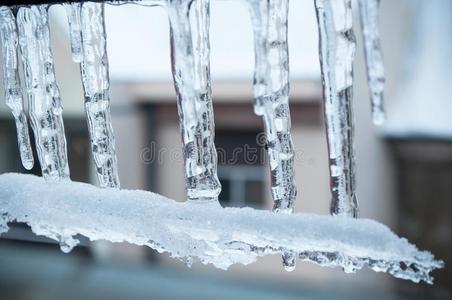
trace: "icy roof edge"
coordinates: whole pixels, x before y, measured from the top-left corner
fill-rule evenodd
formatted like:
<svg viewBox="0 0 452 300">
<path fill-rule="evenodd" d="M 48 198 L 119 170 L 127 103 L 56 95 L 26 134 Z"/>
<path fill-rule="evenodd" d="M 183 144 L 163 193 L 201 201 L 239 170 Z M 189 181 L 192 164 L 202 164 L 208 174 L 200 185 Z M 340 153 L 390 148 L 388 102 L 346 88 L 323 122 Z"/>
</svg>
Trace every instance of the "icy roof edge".
<svg viewBox="0 0 452 300">
<path fill-rule="evenodd" d="M 233 264 L 240 263 L 245 265 L 255 261 L 257 257 L 271 254 L 296 253 L 299 259 L 330 267 L 342 267 L 345 272 L 353 272 L 366 266 L 377 272 L 387 272 L 398 278 L 432 283 L 432 278 L 428 273 L 434 269 L 443 267 L 443 262 L 435 260 L 431 253 L 420 251 L 405 239 L 398 237 L 385 226 L 372 220 L 335 217 L 307 214 L 275 214 L 269 211 L 256 210 L 249 208 L 221 208 L 217 205 L 206 205 L 202 203 L 180 203 L 150 192 L 133 190 L 100 189 L 87 184 L 68 181 L 48 184 L 41 178 L 31 175 L 10 174 L 0 175 L 0 233 L 8 230 L 7 223 L 13 221 L 27 223 L 37 235 L 43 235 L 60 242 L 63 251 L 68 252 L 79 242 L 73 237 L 79 234 L 87 237 L 91 240 L 104 240 L 148 246 L 160 252 L 168 252 L 173 257 L 191 264 L 192 258 L 197 258 L 204 264 L 211 264 L 224 270 Z"/>
</svg>

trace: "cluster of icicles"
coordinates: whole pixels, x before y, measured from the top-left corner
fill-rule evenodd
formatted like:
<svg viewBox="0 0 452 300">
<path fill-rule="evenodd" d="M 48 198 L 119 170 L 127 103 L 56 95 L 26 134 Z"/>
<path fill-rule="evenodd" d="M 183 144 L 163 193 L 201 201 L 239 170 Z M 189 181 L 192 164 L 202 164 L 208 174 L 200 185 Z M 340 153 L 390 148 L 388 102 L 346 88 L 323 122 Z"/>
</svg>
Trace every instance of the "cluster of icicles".
<svg viewBox="0 0 452 300">
<path fill-rule="evenodd" d="M 0 7 L 0 16 L 5 94 L 5 99 L 15 118 L 21 159 L 25 168 L 30 169 L 34 164 L 18 69 L 18 51 L 22 60 L 30 120 L 35 138 L 38 157 L 44 178 L 49 181 L 69 180 L 69 172 L 62 114 L 62 102 L 55 76 L 48 20 L 48 4 L 16 7 Z M 170 23 L 172 69 L 177 98 L 185 165 L 187 199 L 208 202 L 217 201 L 221 188 L 217 175 L 217 160 L 214 142 L 214 128 L 209 59 L 210 54 L 209 35 L 209 0 L 153 0 L 149 1 L 123 1 L 123 3 L 136 3 L 147 6 L 163 6 L 167 11 Z M 271 174 L 272 193 L 275 212 L 292 212 L 297 193 L 294 180 L 294 152 L 290 130 L 291 126 L 289 106 L 289 63 L 287 34 L 288 0 L 244 0 L 249 7 L 254 31 L 255 53 L 255 71 L 254 75 L 255 113 L 263 118 L 266 135 Z M 331 178 L 331 214 L 357 217 L 358 211 L 355 189 L 355 174 L 353 142 L 352 95 L 353 85 L 353 64 L 356 46 L 353 29 L 351 0 L 314 0 L 320 37 L 320 60 L 324 91 L 324 105 Z M 65 5 L 69 22 L 72 57 L 80 66 L 92 150 L 100 186 L 106 188 L 120 188 L 110 110 L 110 88 L 103 3 L 86 2 L 80 3 L 72 2 Z M 384 77 L 378 27 L 378 14 L 379 0 L 360 0 L 359 5 L 361 18 L 374 123 L 381 123 L 384 118 L 382 103 Z M 291 270 L 295 265 L 295 256 L 288 252 L 283 258 L 286 269 Z"/>
</svg>

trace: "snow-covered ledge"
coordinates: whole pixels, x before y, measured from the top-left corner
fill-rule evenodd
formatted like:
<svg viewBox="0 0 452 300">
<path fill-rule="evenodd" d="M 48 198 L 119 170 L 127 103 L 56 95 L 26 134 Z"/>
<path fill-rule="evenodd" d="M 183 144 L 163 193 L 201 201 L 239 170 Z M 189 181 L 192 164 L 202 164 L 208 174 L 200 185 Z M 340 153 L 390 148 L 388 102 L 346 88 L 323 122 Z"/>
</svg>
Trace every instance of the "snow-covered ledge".
<svg viewBox="0 0 452 300">
<path fill-rule="evenodd" d="M 68 252 L 79 242 L 73 237 L 79 234 L 94 240 L 104 240 L 148 246 L 160 252 L 168 252 L 173 257 L 191 262 L 192 258 L 197 258 L 204 264 L 210 263 L 223 270 L 236 263 L 248 264 L 255 261 L 258 256 L 281 254 L 288 252 L 297 253 L 299 259 L 331 267 L 341 266 L 345 272 L 354 272 L 366 265 L 377 272 L 387 272 L 399 278 L 433 283 L 429 271 L 443 266 L 442 261 L 436 261 L 430 252 L 421 252 L 405 239 L 398 237 L 385 226 L 372 220 L 325 216 L 309 214 L 275 214 L 269 211 L 256 210 L 249 208 L 221 208 L 217 206 L 192 203 L 180 203 L 151 192 L 132 190 L 101 189 L 87 184 L 68 181 L 51 184 L 36 176 L 9 173 L 0 175 L 0 233 L 8 231 L 7 223 L 13 221 L 28 223 L 36 235 L 43 235 L 59 241 L 63 251 Z"/>
</svg>

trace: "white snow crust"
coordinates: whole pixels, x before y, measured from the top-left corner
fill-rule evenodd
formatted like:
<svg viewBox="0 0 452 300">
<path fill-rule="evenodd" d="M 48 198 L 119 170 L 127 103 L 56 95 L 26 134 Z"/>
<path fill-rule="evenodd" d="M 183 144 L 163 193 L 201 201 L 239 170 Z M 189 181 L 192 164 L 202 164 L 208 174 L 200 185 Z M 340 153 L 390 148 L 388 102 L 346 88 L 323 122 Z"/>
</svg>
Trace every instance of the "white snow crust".
<svg viewBox="0 0 452 300">
<path fill-rule="evenodd" d="M 172 257 L 187 261 L 189 265 L 194 257 L 204 264 L 212 264 L 221 269 L 226 269 L 233 264 L 240 263 L 245 265 L 253 262 L 260 256 L 292 252 L 301 260 L 313 262 L 322 266 L 341 267 L 347 272 L 353 272 L 366 266 L 378 272 L 387 272 L 398 278 L 432 283 L 431 270 L 442 267 L 443 263 L 434 259 L 431 253 L 420 251 L 406 240 L 397 236 L 384 225 L 371 220 L 306 214 L 280 214 L 248 208 L 223 208 L 214 204 L 190 202 L 180 203 L 151 192 L 136 190 L 101 189 L 91 185 L 67 180 L 57 183 L 46 183 L 42 178 L 31 175 L 9 173 L 0 175 L 0 233 L 8 231 L 8 223 L 13 221 L 27 223 L 35 234 L 46 236 L 59 242 L 63 251 L 68 252 L 78 243 L 75 235 L 83 235 L 92 240 L 105 240 L 113 242 L 124 242 L 151 247 L 159 252 L 168 252 Z"/>
</svg>

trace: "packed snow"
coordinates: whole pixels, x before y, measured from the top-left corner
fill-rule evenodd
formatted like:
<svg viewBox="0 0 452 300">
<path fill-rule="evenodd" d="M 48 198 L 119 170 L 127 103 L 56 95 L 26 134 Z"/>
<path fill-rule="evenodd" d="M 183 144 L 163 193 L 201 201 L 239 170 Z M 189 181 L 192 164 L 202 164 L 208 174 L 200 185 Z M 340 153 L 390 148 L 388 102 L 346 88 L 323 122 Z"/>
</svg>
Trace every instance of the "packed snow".
<svg viewBox="0 0 452 300">
<path fill-rule="evenodd" d="M 190 262 L 194 257 L 204 264 L 211 264 L 221 269 L 226 269 L 233 264 L 249 264 L 255 261 L 259 256 L 281 254 L 288 252 L 296 253 L 299 259 L 330 267 L 342 267 L 345 272 L 353 272 L 366 266 L 377 272 L 387 272 L 398 278 L 433 283 L 429 272 L 443 266 L 443 262 L 435 260 L 431 253 L 420 251 L 405 239 L 398 237 L 385 226 L 372 220 L 309 214 L 275 214 L 269 211 L 257 210 L 249 208 L 222 208 L 215 204 L 206 205 L 191 201 L 181 203 L 150 192 L 135 190 L 101 189 L 87 184 L 68 181 L 48 182 L 37 176 L 9 173 L 0 175 L 0 232 L 7 232 L 7 222 L 15 221 L 29 224 L 35 234 L 49 237 L 59 242 L 63 251 L 67 252 L 78 243 L 75 236 L 82 235 L 92 240 L 107 240 L 113 242 L 123 242 L 150 247 L 160 252 L 168 252 L 172 257 Z"/>
</svg>

